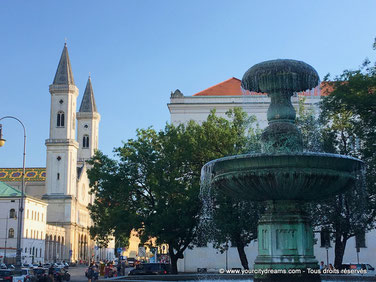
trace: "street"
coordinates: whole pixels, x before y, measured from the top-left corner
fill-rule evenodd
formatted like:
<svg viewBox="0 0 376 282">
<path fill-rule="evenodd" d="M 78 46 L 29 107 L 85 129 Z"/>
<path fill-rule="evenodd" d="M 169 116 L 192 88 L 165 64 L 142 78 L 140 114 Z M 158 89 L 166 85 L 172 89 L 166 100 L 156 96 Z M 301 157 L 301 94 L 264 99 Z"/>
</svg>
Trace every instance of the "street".
<svg viewBox="0 0 376 282">
<path fill-rule="evenodd" d="M 86 281 L 88 280 L 85 276 L 85 271 L 87 267 L 88 266 L 78 266 L 76 267 L 70 267 L 69 270 L 68 270 L 71 276 L 71 281 L 74 282 Z"/>
<path fill-rule="evenodd" d="M 87 266 L 82 265 L 80 266 L 74 267 L 70 267 L 68 271 L 70 273 L 72 282 L 77 282 L 86 281 L 88 280 L 85 275 L 85 271 L 87 268 Z M 134 268 L 130 267 L 128 268 L 126 268 L 126 273 L 127 273 L 132 269 Z"/>
</svg>

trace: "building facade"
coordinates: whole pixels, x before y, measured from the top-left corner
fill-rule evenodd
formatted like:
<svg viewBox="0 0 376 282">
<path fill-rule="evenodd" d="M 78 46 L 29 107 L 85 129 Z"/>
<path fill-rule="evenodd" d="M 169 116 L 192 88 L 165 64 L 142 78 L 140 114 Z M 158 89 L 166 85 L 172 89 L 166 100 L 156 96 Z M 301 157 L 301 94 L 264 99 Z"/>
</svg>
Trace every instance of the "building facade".
<svg viewBox="0 0 376 282">
<path fill-rule="evenodd" d="M 23 248 L 22 254 L 22 261 L 26 263 L 35 263 L 44 262 L 45 256 L 45 243 L 44 239 L 47 233 L 46 231 L 47 227 L 46 219 L 47 211 L 47 203 L 40 199 L 29 196 L 24 197 L 23 230 L 21 244 Z M 21 198 L 21 192 L 18 190 L 0 181 L 0 201 L 1 205 L 0 214 L 0 258 L 2 262 L 15 263 L 18 230 L 17 228 L 19 213 L 19 206 Z"/>
<path fill-rule="evenodd" d="M 43 241 L 44 246 L 42 250 L 44 261 L 88 261 L 95 257 L 95 242 L 90 239 L 89 228 L 91 224 L 91 219 L 87 206 L 93 202 L 93 196 L 89 192 L 89 180 L 86 172 L 88 167 L 85 161 L 91 158 L 98 147 L 99 127 L 100 118 L 95 101 L 93 89 L 90 76 L 88 79 L 79 110 L 77 112 L 77 100 L 79 91 L 75 84 L 67 47 L 65 43 L 58 65 L 57 70 L 52 83 L 49 87 L 51 105 L 50 109 L 49 136 L 45 141 L 46 151 L 46 167 L 38 168 L 26 168 L 26 183 L 25 194 L 46 204 L 46 211 L 43 216 L 46 225 L 43 232 L 36 229 L 36 218 L 29 227 L 25 222 L 24 229 L 28 235 Z M 20 191 L 22 171 L 16 168 L 0 168 L 0 180 Z M 113 258 L 114 250 L 105 250 L 109 253 L 108 257 Z M 26 250 L 26 245 L 21 247 Z"/>
<path fill-rule="evenodd" d="M 217 116 L 226 117 L 225 113 L 230 109 L 237 107 L 241 107 L 247 114 L 256 116 L 259 125 L 261 129 L 267 127 L 267 111 L 269 106 L 270 100 L 265 93 L 257 93 L 241 90 L 241 81 L 234 77 L 197 93 L 191 96 L 185 96 L 179 89 L 171 93 L 170 102 L 167 106 L 170 112 L 171 123 L 176 124 L 185 123 L 191 120 L 201 123 L 205 121 L 211 110 L 215 109 Z M 199 268 L 206 268 L 210 271 L 214 271 L 218 272 L 219 269 L 242 268 L 236 247 L 230 247 L 223 253 L 213 248 L 211 244 L 206 247 L 196 247 L 192 249 L 187 249 L 184 253 L 184 259 L 178 260 L 178 264 L 179 271 L 186 272 L 195 272 Z M 343 261 L 345 263 L 357 263 L 358 259 L 362 263 L 368 263 L 374 266 L 376 265 L 376 231 L 373 230 L 365 235 L 365 244 L 366 248 L 355 249 L 355 237 L 349 239 L 346 248 Z M 299 109 L 299 99 L 303 102 L 305 107 L 311 109 L 318 114 L 319 104 L 321 96 L 327 95 L 330 90 L 329 86 L 322 83 L 320 86 L 308 91 L 297 93 L 291 98 L 293 106 L 298 113 Z M 316 231 L 315 235 L 316 243 L 314 247 L 315 256 L 318 261 L 324 261 L 327 265 L 327 258 L 333 265 L 334 257 L 334 243 L 332 242 L 330 248 L 322 248 L 320 245 L 320 233 Z M 258 252 L 257 250 L 258 246 L 257 242 L 252 241 L 245 249 L 250 268 L 252 266 Z"/>
</svg>

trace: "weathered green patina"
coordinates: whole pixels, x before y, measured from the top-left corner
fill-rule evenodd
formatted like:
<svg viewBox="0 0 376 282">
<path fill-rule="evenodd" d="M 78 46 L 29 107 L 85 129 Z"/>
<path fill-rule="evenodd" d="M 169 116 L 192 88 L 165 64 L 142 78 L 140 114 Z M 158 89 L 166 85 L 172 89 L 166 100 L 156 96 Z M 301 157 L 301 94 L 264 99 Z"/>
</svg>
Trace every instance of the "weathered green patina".
<svg viewBox="0 0 376 282">
<path fill-rule="evenodd" d="M 211 188 L 222 189 L 232 196 L 258 201 L 266 201 L 267 208 L 259 223 L 258 230 L 258 255 L 255 261 L 254 269 L 281 270 L 281 274 L 255 274 L 255 281 L 320 281 L 320 276 L 307 273 L 309 269 L 317 269 L 318 265 L 313 252 L 313 233 L 308 217 L 301 208 L 304 202 L 331 196 L 353 185 L 356 179 L 356 172 L 362 168 L 362 162 L 355 158 L 333 154 L 329 154 L 313 152 L 303 152 L 302 139 L 301 134 L 295 124 L 296 113 L 291 103 L 291 97 L 294 93 L 313 88 L 318 84 L 319 78 L 317 72 L 309 65 L 301 61 L 289 60 L 272 60 L 255 65 L 246 72 L 242 80 L 242 86 L 245 90 L 268 93 L 271 102 L 267 115 L 269 124 L 262 134 L 262 154 L 253 154 L 233 156 L 219 159 L 207 163 L 202 171 L 210 172 Z M 297 271 L 293 274 L 285 275 L 291 270 Z"/>
</svg>

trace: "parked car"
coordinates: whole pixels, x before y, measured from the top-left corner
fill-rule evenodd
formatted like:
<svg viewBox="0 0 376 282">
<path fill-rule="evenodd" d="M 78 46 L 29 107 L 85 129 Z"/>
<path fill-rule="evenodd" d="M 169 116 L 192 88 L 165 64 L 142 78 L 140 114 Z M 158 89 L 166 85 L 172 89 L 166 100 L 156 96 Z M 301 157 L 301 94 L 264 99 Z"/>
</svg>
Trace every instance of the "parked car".
<svg viewBox="0 0 376 282">
<path fill-rule="evenodd" d="M 129 267 L 134 267 L 136 262 L 136 259 L 134 258 L 128 258 L 127 261 Z"/>
<path fill-rule="evenodd" d="M 70 281 L 70 275 L 66 269 L 58 267 L 57 267 L 55 268 L 54 269 L 54 281 L 62 282 L 63 281 Z"/>
<path fill-rule="evenodd" d="M 169 274 L 170 272 L 170 266 L 169 264 L 157 263 L 144 263 L 136 266 L 136 268 L 130 271 L 129 274 L 130 275 L 157 275 Z"/>
<path fill-rule="evenodd" d="M 41 282 L 47 282 L 48 280 L 48 269 L 46 268 L 39 267 L 34 269 L 34 273 L 36 277 L 36 281 Z"/>
<path fill-rule="evenodd" d="M 14 270 L 15 268 L 16 267 L 12 264 L 7 264 L 7 269 L 10 269 Z"/>
<path fill-rule="evenodd" d="M 37 280 L 36 275 L 35 277 L 34 269 L 27 268 L 23 268 L 21 271 L 21 276 L 22 276 L 24 280 L 22 281 L 27 282 L 36 282 Z"/>
<path fill-rule="evenodd" d="M 2 263 L 0 265 L 0 269 L 7 269 L 7 268 L 6 264 Z"/>
<path fill-rule="evenodd" d="M 12 282 L 13 281 L 14 271 L 9 269 L 0 269 L 0 281 L 8 281 Z"/>
</svg>

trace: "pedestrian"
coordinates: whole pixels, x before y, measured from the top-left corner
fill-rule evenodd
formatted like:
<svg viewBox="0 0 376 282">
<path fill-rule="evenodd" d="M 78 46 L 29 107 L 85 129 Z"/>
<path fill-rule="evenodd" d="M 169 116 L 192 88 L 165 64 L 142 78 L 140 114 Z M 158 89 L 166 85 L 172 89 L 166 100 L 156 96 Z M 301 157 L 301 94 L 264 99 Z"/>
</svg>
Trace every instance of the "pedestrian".
<svg viewBox="0 0 376 282">
<path fill-rule="evenodd" d="M 326 267 L 323 260 L 322 262 L 321 260 L 320 265 L 320 270 L 324 270 Z"/>
<path fill-rule="evenodd" d="M 110 269 L 108 262 L 105 266 L 105 272 L 104 277 L 107 278 L 109 277 Z"/>
<path fill-rule="evenodd" d="M 125 273 L 126 263 L 124 259 L 121 263 L 121 275 L 124 276 L 125 276 Z"/>
<path fill-rule="evenodd" d="M 54 282 L 54 268 L 52 263 L 48 271 L 48 273 L 50 280 L 50 281 Z"/>
<path fill-rule="evenodd" d="M 94 275 L 93 264 L 90 264 L 90 265 L 87 271 L 86 275 L 88 279 L 88 282 L 91 282 L 93 278 Z"/>
<path fill-rule="evenodd" d="M 334 270 L 334 268 L 332 264 L 330 262 L 329 266 L 329 270 Z"/>
</svg>

